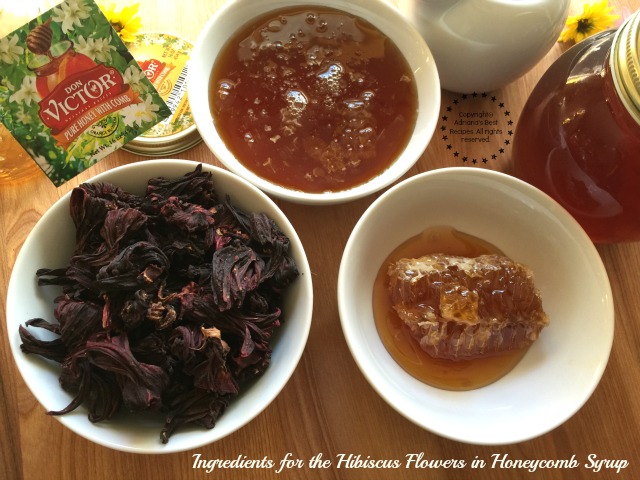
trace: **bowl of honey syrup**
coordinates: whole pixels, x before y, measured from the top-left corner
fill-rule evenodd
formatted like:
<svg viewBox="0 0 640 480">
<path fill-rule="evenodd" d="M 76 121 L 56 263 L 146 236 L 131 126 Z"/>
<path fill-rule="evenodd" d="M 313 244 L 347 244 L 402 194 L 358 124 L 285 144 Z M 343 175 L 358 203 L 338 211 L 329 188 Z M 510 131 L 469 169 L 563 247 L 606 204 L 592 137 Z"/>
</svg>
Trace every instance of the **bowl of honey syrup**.
<svg viewBox="0 0 640 480">
<path fill-rule="evenodd" d="M 198 37 L 191 58 L 187 83 L 191 107 L 198 130 L 211 151 L 224 166 L 269 194 L 289 201 L 307 204 L 333 204 L 361 198 L 387 187 L 407 172 L 422 156 L 435 130 L 440 106 L 440 87 L 436 65 L 428 47 L 421 36 L 393 6 L 381 0 L 349 2 L 342 0 L 300 2 L 288 0 L 273 0 L 257 3 L 250 0 L 239 0 L 225 4 L 207 23 Z"/>
<path fill-rule="evenodd" d="M 366 379 L 389 405 L 414 423 L 441 436 L 466 443 L 490 445 L 512 444 L 534 438 L 554 429 L 578 412 L 598 385 L 607 364 L 613 340 L 614 314 L 610 283 L 599 254 L 583 229 L 561 206 L 543 192 L 514 177 L 495 171 L 464 167 L 450 167 L 418 174 L 391 187 L 374 201 L 357 222 L 346 244 L 339 271 L 337 293 L 341 325 L 351 352 Z"/>
</svg>

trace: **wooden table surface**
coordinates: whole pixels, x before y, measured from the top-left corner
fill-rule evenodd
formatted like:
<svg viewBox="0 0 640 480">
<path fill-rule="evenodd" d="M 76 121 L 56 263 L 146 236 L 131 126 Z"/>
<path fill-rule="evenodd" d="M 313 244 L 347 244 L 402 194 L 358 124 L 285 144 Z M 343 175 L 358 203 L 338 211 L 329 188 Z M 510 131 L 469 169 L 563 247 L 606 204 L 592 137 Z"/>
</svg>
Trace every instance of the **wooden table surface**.
<svg viewBox="0 0 640 480">
<path fill-rule="evenodd" d="M 42 214 L 60 197 L 81 182 L 106 169 L 146 159 L 123 151 L 114 153 L 58 189 L 41 173 L 17 184 L 0 185 L 0 395 L 0 479 L 143 479 L 180 479 L 203 478 L 229 479 L 306 478 L 339 479 L 520 479 L 640 479 L 640 288 L 640 243 L 597 246 L 612 283 L 615 305 L 615 340 L 608 365 L 601 382 L 589 400 L 571 419 L 551 432 L 533 440 L 509 446 L 475 446 L 444 439 L 414 425 L 385 403 L 367 382 L 351 356 L 342 333 L 337 309 L 336 286 L 341 252 L 356 221 L 376 196 L 333 207 L 312 207 L 277 201 L 298 231 L 307 252 L 313 274 L 315 302 L 311 332 L 305 352 L 292 378 L 274 402 L 251 423 L 215 444 L 187 452 L 159 456 L 122 453 L 89 442 L 63 427 L 55 418 L 48 416 L 21 379 L 10 352 L 4 319 L 7 287 L 11 270 L 22 243 Z M 204 459 L 234 459 L 238 457 L 282 459 L 289 451 L 297 458 L 308 460 L 319 453 L 330 460 L 343 453 L 378 459 L 403 459 L 407 453 L 422 452 L 434 459 L 490 460 L 494 453 L 517 459 L 565 459 L 574 455 L 585 464 L 590 454 L 600 459 L 626 459 L 631 464 L 621 473 L 585 469 L 536 471 L 488 469 L 384 471 L 304 468 L 280 474 L 270 470 L 221 470 L 210 473 L 192 468 L 193 454 L 200 453 Z M 145 30 L 174 32 L 195 42 L 199 29 L 225 0 L 142 0 L 140 10 Z M 443 91 L 442 110 L 462 99 L 470 110 L 507 111 L 515 123 L 528 95 L 549 64 L 567 48 L 557 43 L 544 59 L 524 77 L 486 97 L 464 98 Z M 510 148 L 492 158 L 490 152 L 469 152 L 467 162 L 454 155 L 437 133 L 420 161 L 405 177 L 440 167 L 465 165 L 508 172 Z M 1 0 L 0 37 L 8 33 L 10 13 L 28 15 L 34 10 L 33 2 Z M 219 164 L 203 143 L 174 157 Z M 640 7 L 638 0 L 611 1 L 619 13 L 625 7 L 632 11 Z M 581 10 L 584 2 L 573 0 L 572 11 Z M 121 6 L 129 3 L 123 0 L 114 3 Z"/>
</svg>

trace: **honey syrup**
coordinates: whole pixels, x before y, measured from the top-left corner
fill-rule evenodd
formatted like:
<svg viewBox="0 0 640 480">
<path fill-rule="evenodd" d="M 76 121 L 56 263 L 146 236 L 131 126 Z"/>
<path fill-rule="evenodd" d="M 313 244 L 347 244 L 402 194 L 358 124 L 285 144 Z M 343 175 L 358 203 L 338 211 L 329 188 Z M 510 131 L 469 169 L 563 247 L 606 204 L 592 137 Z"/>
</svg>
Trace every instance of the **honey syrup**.
<svg viewBox="0 0 640 480">
<path fill-rule="evenodd" d="M 225 144 L 244 166 L 263 178 L 287 188 L 315 193 L 346 190 L 366 182 L 388 168 L 395 160 L 409 141 L 417 116 L 417 88 L 411 68 L 397 46 L 379 30 L 359 17 L 326 7 L 315 6 L 311 9 L 294 7 L 263 16 L 240 30 L 224 47 L 212 70 L 209 99 L 214 122 Z"/>
</svg>

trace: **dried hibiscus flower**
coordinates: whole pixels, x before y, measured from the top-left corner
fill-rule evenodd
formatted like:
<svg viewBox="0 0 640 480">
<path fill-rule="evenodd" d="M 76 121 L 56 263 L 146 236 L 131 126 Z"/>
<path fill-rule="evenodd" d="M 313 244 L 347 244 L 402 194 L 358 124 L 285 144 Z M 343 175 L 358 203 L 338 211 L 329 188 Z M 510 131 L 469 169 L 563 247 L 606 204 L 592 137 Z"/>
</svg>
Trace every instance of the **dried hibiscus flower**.
<svg viewBox="0 0 640 480">
<path fill-rule="evenodd" d="M 138 196 L 106 183 L 83 184 L 73 190 L 70 201 L 70 213 L 76 228 L 76 247 L 67 267 L 37 270 L 38 284 L 61 286 L 62 294 L 56 299 L 53 314 L 57 322 L 34 318 L 19 328 L 23 352 L 36 354 L 61 364 L 60 386 L 75 395 L 70 404 L 50 415 L 63 415 L 84 404 L 93 423 L 111 418 L 120 411 L 162 411 L 166 420 L 159 436 L 164 444 L 181 425 L 195 424 L 211 428 L 246 382 L 264 373 L 271 360 L 270 338 L 282 321 L 282 295 L 299 274 L 289 250 L 289 240 L 272 219 L 263 213 L 248 213 L 233 205 L 229 197 L 220 198 L 213 187 L 211 175 L 199 167 L 178 179 L 156 178 L 149 180 L 145 195 Z M 53 340 L 39 340 L 26 327 L 40 327 L 59 336 Z"/>
</svg>

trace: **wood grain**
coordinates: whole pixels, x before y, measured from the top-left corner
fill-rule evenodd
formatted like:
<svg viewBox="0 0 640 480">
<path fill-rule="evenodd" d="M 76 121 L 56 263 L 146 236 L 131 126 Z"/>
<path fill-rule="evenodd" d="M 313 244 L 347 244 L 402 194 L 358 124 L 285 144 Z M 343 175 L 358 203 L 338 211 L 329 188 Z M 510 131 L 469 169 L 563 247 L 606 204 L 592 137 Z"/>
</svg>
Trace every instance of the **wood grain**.
<svg viewBox="0 0 640 480">
<path fill-rule="evenodd" d="M 638 243 L 597 247 L 611 280 L 615 305 L 615 339 L 607 370 L 592 396 L 572 418 L 548 434 L 524 443 L 497 447 L 475 446 L 444 439 L 414 425 L 382 400 L 363 377 L 349 351 L 340 326 L 336 295 L 336 286 L 341 252 L 356 221 L 377 195 L 343 205 L 328 207 L 308 207 L 276 200 L 299 233 L 309 257 L 314 283 L 315 306 L 309 340 L 301 361 L 288 384 L 272 404 L 250 424 L 217 443 L 189 452 L 158 456 L 121 453 L 94 444 L 74 434 L 46 413 L 24 384 L 9 351 L 5 321 L 5 302 L 11 270 L 23 241 L 42 214 L 62 195 L 97 173 L 122 164 L 140 161 L 145 158 L 122 151 L 118 151 L 58 189 L 41 173 L 26 182 L 0 186 L 0 399 L 0 478 L 7 479 L 197 479 L 307 479 L 348 480 L 373 479 L 512 480 L 521 479 L 544 480 L 609 479 L 632 480 L 639 479 L 640 425 L 640 294 L 638 272 L 640 268 L 640 247 Z M 620 474 L 588 471 L 540 470 L 533 473 L 520 470 L 420 470 L 300 469 L 277 475 L 271 470 L 222 470 L 210 473 L 192 468 L 193 454 L 200 453 L 204 459 L 264 458 L 281 459 L 288 453 L 306 460 L 319 453 L 329 460 L 342 453 L 377 459 L 400 459 L 414 451 L 436 459 L 490 460 L 494 453 L 520 459 L 565 459 L 575 455 L 584 462 L 591 453 L 601 458 L 628 459 L 632 464 Z M 174 32 L 194 41 L 200 29 L 225 0 L 140 0 L 140 10 L 146 30 Z M 558 43 L 533 70 L 495 94 L 507 107 L 515 123 L 527 97 L 544 71 L 567 47 Z M 405 177 L 436 168 L 463 165 L 436 134 L 421 160 Z M 203 143 L 175 157 L 220 165 Z M 503 156 L 483 163 L 474 166 L 508 172 L 510 157 L 508 148 Z M 8 32 L 10 13 L 17 2 L 0 0 L 1 36 Z M 639 8 L 638 0 L 610 1 L 617 10 Z M 475 100 L 474 108 L 495 108 L 489 97 Z M 459 96 L 443 91 L 443 109 Z M 573 1 L 572 11 L 580 11 L 583 1 Z M 120 6 L 131 2 L 120 0 L 113 2 Z"/>
</svg>

